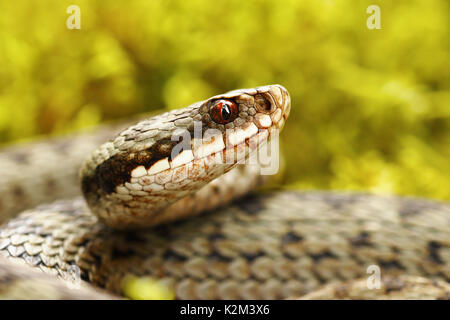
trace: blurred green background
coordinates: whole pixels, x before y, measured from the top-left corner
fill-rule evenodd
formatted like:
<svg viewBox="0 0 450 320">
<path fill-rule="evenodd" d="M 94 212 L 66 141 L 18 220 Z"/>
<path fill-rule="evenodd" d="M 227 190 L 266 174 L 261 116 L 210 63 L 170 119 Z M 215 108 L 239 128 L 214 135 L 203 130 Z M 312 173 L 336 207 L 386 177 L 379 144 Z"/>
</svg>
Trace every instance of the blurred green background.
<svg viewBox="0 0 450 320">
<path fill-rule="evenodd" d="M 47 134 L 61 134 L 104 121 L 161 108 L 177 108 L 231 89 L 275 83 L 283 84 L 291 93 L 293 104 L 291 116 L 282 135 L 286 166 L 281 182 L 288 188 L 311 189 L 346 189 L 450 199 L 450 113 L 449 4 L 448 0 L 362 1 L 289 1 L 188 0 L 97 1 L 1 0 L 0 8 L 0 145 Z M 381 7 L 381 30 L 368 30 L 366 7 L 375 3 Z M 66 29 L 67 7 L 76 3 L 81 9 L 81 30 Z"/>
</svg>

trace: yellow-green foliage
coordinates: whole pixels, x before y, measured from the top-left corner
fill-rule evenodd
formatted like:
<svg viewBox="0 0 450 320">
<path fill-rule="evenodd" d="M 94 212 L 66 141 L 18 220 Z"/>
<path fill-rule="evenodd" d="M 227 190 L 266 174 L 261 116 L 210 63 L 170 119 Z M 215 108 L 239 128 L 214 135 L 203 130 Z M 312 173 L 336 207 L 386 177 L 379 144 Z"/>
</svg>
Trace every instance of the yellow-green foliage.
<svg viewBox="0 0 450 320">
<path fill-rule="evenodd" d="M 175 293 L 171 290 L 165 284 L 158 280 L 150 277 L 137 277 L 130 275 L 124 277 L 121 290 L 124 296 L 131 299 L 136 300 L 173 300 L 175 297 Z"/>
<path fill-rule="evenodd" d="M 0 2 L 0 141 L 4 143 L 45 133 L 58 133 L 97 123 L 103 120 L 160 108 L 177 108 L 229 89 L 280 82 L 291 92 L 293 104 L 292 114 L 282 135 L 282 146 L 287 157 L 284 184 L 292 188 L 355 189 L 450 199 L 450 129 L 449 5 L 447 0 L 345 1 L 213 0 L 165 0 L 113 1 L 18 0 Z M 81 7 L 81 30 L 68 30 L 65 25 L 68 15 L 65 10 L 71 3 Z M 366 7 L 377 3 L 381 9 L 381 30 L 368 30 Z"/>
</svg>

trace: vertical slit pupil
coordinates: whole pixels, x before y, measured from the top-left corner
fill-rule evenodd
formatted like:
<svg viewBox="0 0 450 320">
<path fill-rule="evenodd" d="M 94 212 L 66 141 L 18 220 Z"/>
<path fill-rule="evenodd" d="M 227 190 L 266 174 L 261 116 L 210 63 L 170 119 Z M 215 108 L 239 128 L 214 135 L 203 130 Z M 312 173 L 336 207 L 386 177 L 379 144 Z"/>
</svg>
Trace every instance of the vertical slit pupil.
<svg viewBox="0 0 450 320">
<path fill-rule="evenodd" d="M 231 116 L 231 111 L 228 106 L 229 105 L 224 104 L 222 107 L 222 116 L 224 120 L 229 120 Z"/>
</svg>

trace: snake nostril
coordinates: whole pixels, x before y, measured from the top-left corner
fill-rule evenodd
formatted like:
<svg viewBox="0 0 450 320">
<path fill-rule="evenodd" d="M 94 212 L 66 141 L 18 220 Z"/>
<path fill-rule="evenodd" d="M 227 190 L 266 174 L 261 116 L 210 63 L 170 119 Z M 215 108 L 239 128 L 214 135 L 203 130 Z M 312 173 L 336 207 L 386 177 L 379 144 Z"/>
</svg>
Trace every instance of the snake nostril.
<svg viewBox="0 0 450 320">
<path fill-rule="evenodd" d="M 274 102 L 272 96 L 271 98 L 269 94 L 256 94 L 254 98 L 255 100 L 255 106 L 258 111 L 264 113 L 269 113 L 273 112 L 276 108 L 276 106 Z"/>
</svg>

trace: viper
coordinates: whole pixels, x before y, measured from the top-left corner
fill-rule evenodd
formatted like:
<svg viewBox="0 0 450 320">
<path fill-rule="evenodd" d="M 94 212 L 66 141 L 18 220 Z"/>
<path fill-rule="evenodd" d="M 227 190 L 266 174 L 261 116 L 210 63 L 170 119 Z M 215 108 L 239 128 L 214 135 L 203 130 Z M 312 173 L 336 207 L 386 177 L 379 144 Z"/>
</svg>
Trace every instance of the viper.
<svg viewBox="0 0 450 320">
<path fill-rule="evenodd" d="M 0 255 L 6 257 L 0 260 L 0 296 L 17 298 L 36 297 L 25 288 L 38 284 L 45 289 L 39 298 L 109 298 L 124 294 L 124 282 L 131 276 L 150 277 L 169 289 L 177 299 L 236 299 L 335 298 L 339 299 L 412 298 L 448 299 L 450 295 L 450 204 L 416 198 L 337 192 L 253 191 L 269 179 L 260 160 L 272 148 L 290 113 L 291 103 L 288 91 L 278 84 L 254 88 L 236 90 L 143 120 L 106 139 L 118 126 L 104 127 L 98 132 L 6 149 L 2 153 L 0 214 L 5 223 L 0 229 Z M 77 191 L 74 177 L 79 168 L 81 196 L 70 199 Z M 80 284 L 69 288 L 65 285 L 74 282 Z M 290 145 L 299 141 L 287 141 L 287 153 Z M 92 150 L 104 138 L 104 143 Z M 271 159 L 279 155 L 272 151 Z"/>
</svg>

